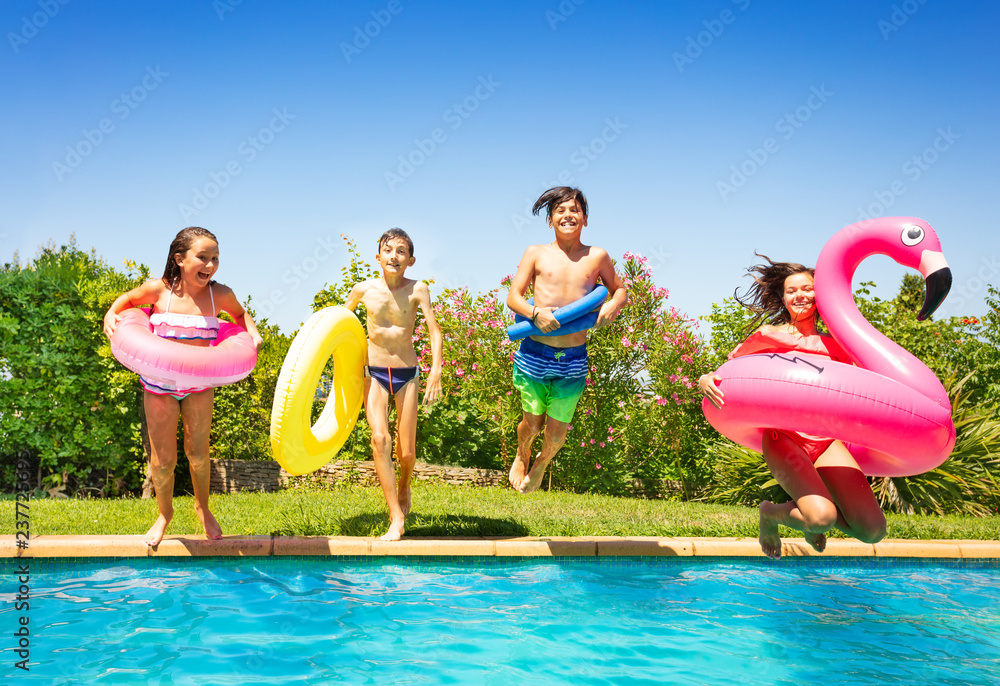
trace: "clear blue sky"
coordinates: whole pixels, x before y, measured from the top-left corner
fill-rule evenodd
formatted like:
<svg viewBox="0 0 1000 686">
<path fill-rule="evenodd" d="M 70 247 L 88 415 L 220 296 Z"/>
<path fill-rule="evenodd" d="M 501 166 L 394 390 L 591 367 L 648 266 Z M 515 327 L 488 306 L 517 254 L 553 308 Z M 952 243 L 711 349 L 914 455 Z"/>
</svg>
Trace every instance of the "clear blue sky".
<svg viewBox="0 0 1000 686">
<path fill-rule="evenodd" d="M 956 278 L 944 315 L 983 312 L 984 282 L 1000 285 L 998 223 L 991 205 L 999 177 L 997 4 L 985 2 L 854 0 L 838 3 L 737 1 L 675 2 L 434 2 L 407 0 L 351 2 L 5 0 L 0 6 L 0 86 L 4 105 L 0 110 L 0 259 L 33 256 L 41 244 L 75 235 L 82 249 L 94 248 L 114 267 L 131 258 L 161 273 L 170 239 L 184 225 L 204 225 L 220 237 L 222 264 L 218 277 L 289 333 L 308 316 L 313 293 L 339 278 L 347 256 L 338 234 L 349 234 L 372 256 L 381 231 L 399 225 L 415 238 L 417 262 L 408 275 L 486 292 L 513 271 L 526 245 L 552 240 L 549 228 L 525 210 L 543 189 L 564 182 L 583 188 L 592 206 L 584 241 L 607 248 L 616 259 L 627 251 L 650 255 L 658 284 L 671 290 L 671 304 L 695 316 L 733 292 L 755 249 L 777 258 L 814 263 L 824 241 L 862 213 L 919 216 L 937 229 Z M 893 295 L 904 270 L 883 257 L 865 262 L 855 280 L 876 280 L 884 297 Z"/>
</svg>

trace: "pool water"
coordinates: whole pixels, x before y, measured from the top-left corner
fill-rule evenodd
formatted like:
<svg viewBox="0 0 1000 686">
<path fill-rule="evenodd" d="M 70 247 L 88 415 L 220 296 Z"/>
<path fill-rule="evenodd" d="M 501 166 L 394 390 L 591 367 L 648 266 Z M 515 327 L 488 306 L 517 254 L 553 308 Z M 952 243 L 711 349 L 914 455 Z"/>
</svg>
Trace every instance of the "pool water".
<svg viewBox="0 0 1000 686">
<path fill-rule="evenodd" d="M 11 632 L 4 629 L 2 683 L 187 684 L 645 684 L 1000 684 L 1000 565 L 995 561 L 792 560 L 595 558 L 559 560 L 480 558 L 424 559 L 392 558 L 218 558 L 159 560 L 31 560 L 31 672 L 14 669 Z M 19 615 L 13 607 L 16 562 L 3 560 L 0 626 L 15 627 Z"/>
</svg>

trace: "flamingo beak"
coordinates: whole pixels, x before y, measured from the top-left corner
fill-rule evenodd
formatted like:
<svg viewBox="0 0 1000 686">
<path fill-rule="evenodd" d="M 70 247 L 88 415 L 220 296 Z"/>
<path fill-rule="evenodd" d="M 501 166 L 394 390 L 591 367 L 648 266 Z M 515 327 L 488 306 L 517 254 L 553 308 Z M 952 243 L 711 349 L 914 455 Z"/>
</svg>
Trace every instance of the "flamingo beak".
<svg viewBox="0 0 1000 686">
<path fill-rule="evenodd" d="M 925 289 L 924 294 L 924 306 L 920 308 L 920 312 L 917 316 L 917 320 L 921 322 L 930 317 L 947 296 L 951 288 L 951 270 L 944 261 L 943 255 L 940 261 L 943 265 L 928 274 L 924 274 Z M 921 260 L 920 266 L 923 267 L 925 260 Z"/>
</svg>

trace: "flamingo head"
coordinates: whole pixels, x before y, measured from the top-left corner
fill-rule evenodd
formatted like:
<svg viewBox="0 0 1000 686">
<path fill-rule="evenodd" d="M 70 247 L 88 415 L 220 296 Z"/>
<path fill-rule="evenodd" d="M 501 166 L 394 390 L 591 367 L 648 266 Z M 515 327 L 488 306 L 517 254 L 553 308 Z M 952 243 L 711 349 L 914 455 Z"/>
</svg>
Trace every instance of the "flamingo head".
<svg viewBox="0 0 1000 686">
<path fill-rule="evenodd" d="M 885 254 L 900 264 L 918 270 L 925 279 L 925 301 L 917 317 L 921 322 L 931 315 L 946 297 L 952 285 L 952 274 L 943 254 L 938 236 L 928 223 L 915 217 L 881 217 L 867 220 L 848 226 L 841 232 L 846 240 L 851 242 L 864 254 L 855 254 L 859 258 L 854 266 L 867 256 L 876 253 Z"/>
</svg>

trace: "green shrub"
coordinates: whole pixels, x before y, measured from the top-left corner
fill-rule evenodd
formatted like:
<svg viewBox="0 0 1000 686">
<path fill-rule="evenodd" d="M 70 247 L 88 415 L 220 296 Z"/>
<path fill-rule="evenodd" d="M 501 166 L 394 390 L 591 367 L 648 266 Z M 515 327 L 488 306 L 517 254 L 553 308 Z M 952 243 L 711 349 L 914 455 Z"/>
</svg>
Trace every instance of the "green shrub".
<svg viewBox="0 0 1000 686">
<path fill-rule="evenodd" d="M 137 487 L 142 479 L 139 403 L 142 396 L 136 375 L 123 369 L 112 357 L 102 329 L 105 310 L 120 293 L 136 286 L 149 275 L 147 269 L 128 262 L 128 274 L 117 273 L 95 255 L 80 251 L 72 239 L 66 246 L 45 245 L 33 261 L 22 267 L 17 256 L 0 270 L 0 454 L 11 455 L 25 449 L 37 458 L 42 482 L 36 485 L 55 494 L 84 490 L 100 494 L 121 493 Z M 14 485 L 11 465 L 4 465 L 2 477 L 4 483 Z"/>
</svg>

